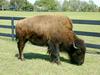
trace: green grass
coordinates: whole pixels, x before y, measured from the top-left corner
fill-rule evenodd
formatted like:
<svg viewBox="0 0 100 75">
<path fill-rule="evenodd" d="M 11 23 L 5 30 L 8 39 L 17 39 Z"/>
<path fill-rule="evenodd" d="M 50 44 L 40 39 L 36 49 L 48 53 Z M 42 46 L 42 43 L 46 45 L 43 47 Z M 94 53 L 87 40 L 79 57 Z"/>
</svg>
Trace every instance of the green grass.
<svg viewBox="0 0 100 75">
<path fill-rule="evenodd" d="M 39 47 L 28 44 L 26 44 L 26 46 L 24 50 L 25 57 L 25 61 L 21 61 L 17 59 L 18 58 L 14 56 L 18 53 L 16 45 L 16 42 L 15 42 L 1 38 L 0 41 L 0 47 L 1 45 L 0 50 L 0 75 L 21 75 L 19 74 L 24 75 L 66 75 L 64 74 L 73 75 L 99 75 L 100 73 L 100 65 L 99 67 L 100 61 L 99 62 L 100 58 L 100 55 L 98 54 L 92 54 L 86 53 L 85 62 L 82 66 L 78 66 L 70 64 L 68 61 L 68 56 L 65 54 L 61 53 L 61 65 L 59 65 L 53 64 L 49 62 L 49 57 L 46 52 L 46 48 Z"/>
<path fill-rule="evenodd" d="M 11 41 L 11 38 L 4 37 L 0 37 L 0 75 L 100 75 L 100 56 L 100 49 L 94 48 L 87 48 L 87 51 L 85 59 L 85 63 L 81 66 L 73 65 L 69 63 L 69 59 L 66 53 L 60 53 L 61 59 L 61 65 L 59 65 L 53 64 L 49 62 L 49 57 L 47 53 L 47 48 L 43 47 L 35 46 L 28 43 L 26 45 L 24 49 L 25 61 L 21 61 L 17 59 L 16 54 L 18 54 L 18 51 L 16 41 Z M 44 12 L 40 12 L 42 13 L 36 12 L 24 12 L 6 11 L 0 11 L 0 16 L 15 16 L 26 17 L 30 17 L 35 15 L 46 14 L 50 14 L 63 15 L 68 16 L 73 19 L 83 19 L 96 20 L 100 20 L 100 13 L 96 12 L 84 12 L 86 13 L 80 12 L 58 12 L 48 12 L 50 13 Z M 83 31 L 91 32 L 95 32 L 100 33 L 100 26 L 98 25 L 84 25 L 76 24 L 78 25 L 74 25 L 74 30 Z M 97 44 L 99 44 L 100 46 L 100 37 L 86 36 L 77 35 L 81 38 L 84 39 L 86 43 Z M 11 33 L 11 30 L 9 29 L 1 29 L 0 27 L 0 32 L 9 33 Z M 10 21 L 6 21 L 0 20 L 0 24 L 10 24 Z"/>
<path fill-rule="evenodd" d="M 18 11 L 0 11 L 0 16 L 10 16 L 23 17 L 30 17 L 36 15 L 50 14 L 61 15 L 65 15 L 71 18 L 76 19 L 84 19 L 91 20 L 89 19 L 94 20 L 100 20 L 100 12 L 23 12 L 25 11 L 21 12 L 23 11 L 19 12 L 20 11 L 16 12 Z"/>
</svg>

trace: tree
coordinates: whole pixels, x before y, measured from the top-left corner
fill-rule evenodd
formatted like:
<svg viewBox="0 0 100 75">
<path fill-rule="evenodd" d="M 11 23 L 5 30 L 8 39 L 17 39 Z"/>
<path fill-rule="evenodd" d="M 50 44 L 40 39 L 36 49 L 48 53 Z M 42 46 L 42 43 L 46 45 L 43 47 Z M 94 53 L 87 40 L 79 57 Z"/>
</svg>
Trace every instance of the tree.
<svg viewBox="0 0 100 75">
<path fill-rule="evenodd" d="M 8 8 L 9 6 L 9 2 L 6 0 L 0 0 L 0 10 L 6 10 L 10 8 Z"/>
<path fill-rule="evenodd" d="M 89 11 L 93 11 L 91 12 L 97 11 L 97 7 L 95 3 L 94 5 L 94 2 L 91 0 L 89 0 Z"/>
<path fill-rule="evenodd" d="M 64 1 L 62 5 L 62 11 L 69 11 L 69 1 L 65 0 Z"/>
<path fill-rule="evenodd" d="M 98 12 L 100 12 L 100 7 L 98 7 Z"/>
<path fill-rule="evenodd" d="M 97 11 L 98 10 L 96 4 L 94 4 L 92 0 L 89 0 L 89 2 L 78 0 L 71 0 L 67 1 L 69 0 L 64 0 L 64 2 L 62 6 L 62 10 L 65 11 L 81 11 L 86 12 L 86 11 L 90 12 Z"/>
<path fill-rule="evenodd" d="M 69 0 L 64 0 L 62 7 L 63 11 L 79 11 L 80 5 L 80 0 L 71 0 L 67 1 Z"/>
<path fill-rule="evenodd" d="M 15 10 L 33 10 L 33 5 L 26 0 L 10 0 L 10 4 L 12 8 L 15 8 Z"/>
<path fill-rule="evenodd" d="M 53 11 L 58 10 L 59 6 L 60 6 L 59 2 L 56 0 L 37 0 L 34 5 L 35 10 L 37 11 L 41 10 L 39 11 Z"/>
<path fill-rule="evenodd" d="M 80 9 L 79 7 L 80 11 L 84 12 L 88 11 L 88 3 L 84 1 L 80 2 Z"/>
<path fill-rule="evenodd" d="M 25 2 L 22 8 L 22 10 L 27 11 L 33 11 L 33 5 L 27 1 L 28 2 Z"/>
</svg>

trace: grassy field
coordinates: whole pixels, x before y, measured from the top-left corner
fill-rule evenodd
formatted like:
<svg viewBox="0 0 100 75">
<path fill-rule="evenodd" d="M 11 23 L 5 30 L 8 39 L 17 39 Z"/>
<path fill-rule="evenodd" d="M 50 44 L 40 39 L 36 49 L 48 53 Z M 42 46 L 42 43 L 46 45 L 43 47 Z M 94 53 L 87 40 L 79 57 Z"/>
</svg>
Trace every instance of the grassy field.
<svg viewBox="0 0 100 75">
<path fill-rule="evenodd" d="M 43 47 L 35 46 L 28 43 L 26 45 L 24 49 L 25 61 L 23 61 L 23 62 L 17 59 L 16 54 L 18 54 L 17 46 L 16 41 L 11 41 L 11 38 L 4 37 L 0 37 L 0 75 L 100 75 L 100 56 L 100 49 L 94 48 L 87 48 L 87 51 L 85 59 L 85 63 L 81 66 L 73 65 L 69 63 L 69 60 L 67 54 L 63 53 L 60 54 L 61 58 L 61 65 L 59 65 L 53 64 L 49 62 L 49 57 L 47 53 L 47 48 Z M 6 11 L 0 11 L 0 16 L 13 16 L 28 17 L 35 16 L 33 15 L 47 14 L 64 15 L 69 17 L 73 19 L 85 19 L 94 20 L 100 20 L 100 13 L 96 12 L 84 12 L 86 13 L 80 12 L 58 12 L 48 12 L 50 13 L 44 12 L 40 12 L 42 13 L 36 12 L 24 12 Z M 91 32 L 95 32 L 100 33 L 100 26 L 98 25 L 84 25 L 76 24 L 78 25 L 74 25 L 74 30 L 83 31 Z M 86 43 L 96 44 L 100 45 L 100 37 L 86 36 L 81 36 L 77 35 L 81 38 L 84 39 Z M 12 31 L 9 29 L 1 29 L 0 27 L 0 32 L 9 33 Z M 6 21 L 0 20 L 0 24 L 10 24 L 10 21 Z"/>
</svg>

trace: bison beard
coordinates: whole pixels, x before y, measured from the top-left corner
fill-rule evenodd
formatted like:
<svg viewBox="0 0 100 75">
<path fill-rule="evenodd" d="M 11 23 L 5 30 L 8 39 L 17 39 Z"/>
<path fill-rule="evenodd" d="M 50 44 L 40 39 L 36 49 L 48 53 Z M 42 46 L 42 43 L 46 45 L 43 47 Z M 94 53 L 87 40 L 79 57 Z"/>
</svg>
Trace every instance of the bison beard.
<svg viewBox="0 0 100 75">
<path fill-rule="evenodd" d="M 85 48 L 84 41 L 78 38 L 72 30 L 72 23 L 70 19 L 66 17 L 60 16 L 53 16 L 44 15 L 40 16 L 37 16 L 29 18 L 24 19 L 17 22 L 16 27 L 16 38 L 18 39 L 17 46 L 18 44 L 19 56 L 18 58 L 22 60 L 23 60 L 23 49 L 25 45 L 26 42 L 29 41 L 33 44 L 35 45 L 42 46 L 47 46 L 48 48 L 48 52 L 51 58 L 51 61 L 56 63 L 59 64 L 60 62 L 60 56 L 59 52 L 62 50 L 63 50 L 68 53 L 71 63 L 73 63 L 79 65 L 83 64 L 84 60 L 85 54 L 86 49 Z"/>
</svg>

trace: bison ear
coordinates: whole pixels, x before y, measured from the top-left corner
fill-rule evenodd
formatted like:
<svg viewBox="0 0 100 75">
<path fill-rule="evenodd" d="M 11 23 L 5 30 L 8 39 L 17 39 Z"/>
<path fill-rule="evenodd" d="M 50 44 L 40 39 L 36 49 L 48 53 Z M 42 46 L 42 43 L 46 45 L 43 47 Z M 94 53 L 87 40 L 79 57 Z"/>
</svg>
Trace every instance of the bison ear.
<svg viewBox="0 0 100 75">
<path fill-rule="evenodd" d="M 75 44 L 75 42 L 73 42 L 73 46 L 75 49 L 79 49 L 78 48 Z"/>
</svg>

